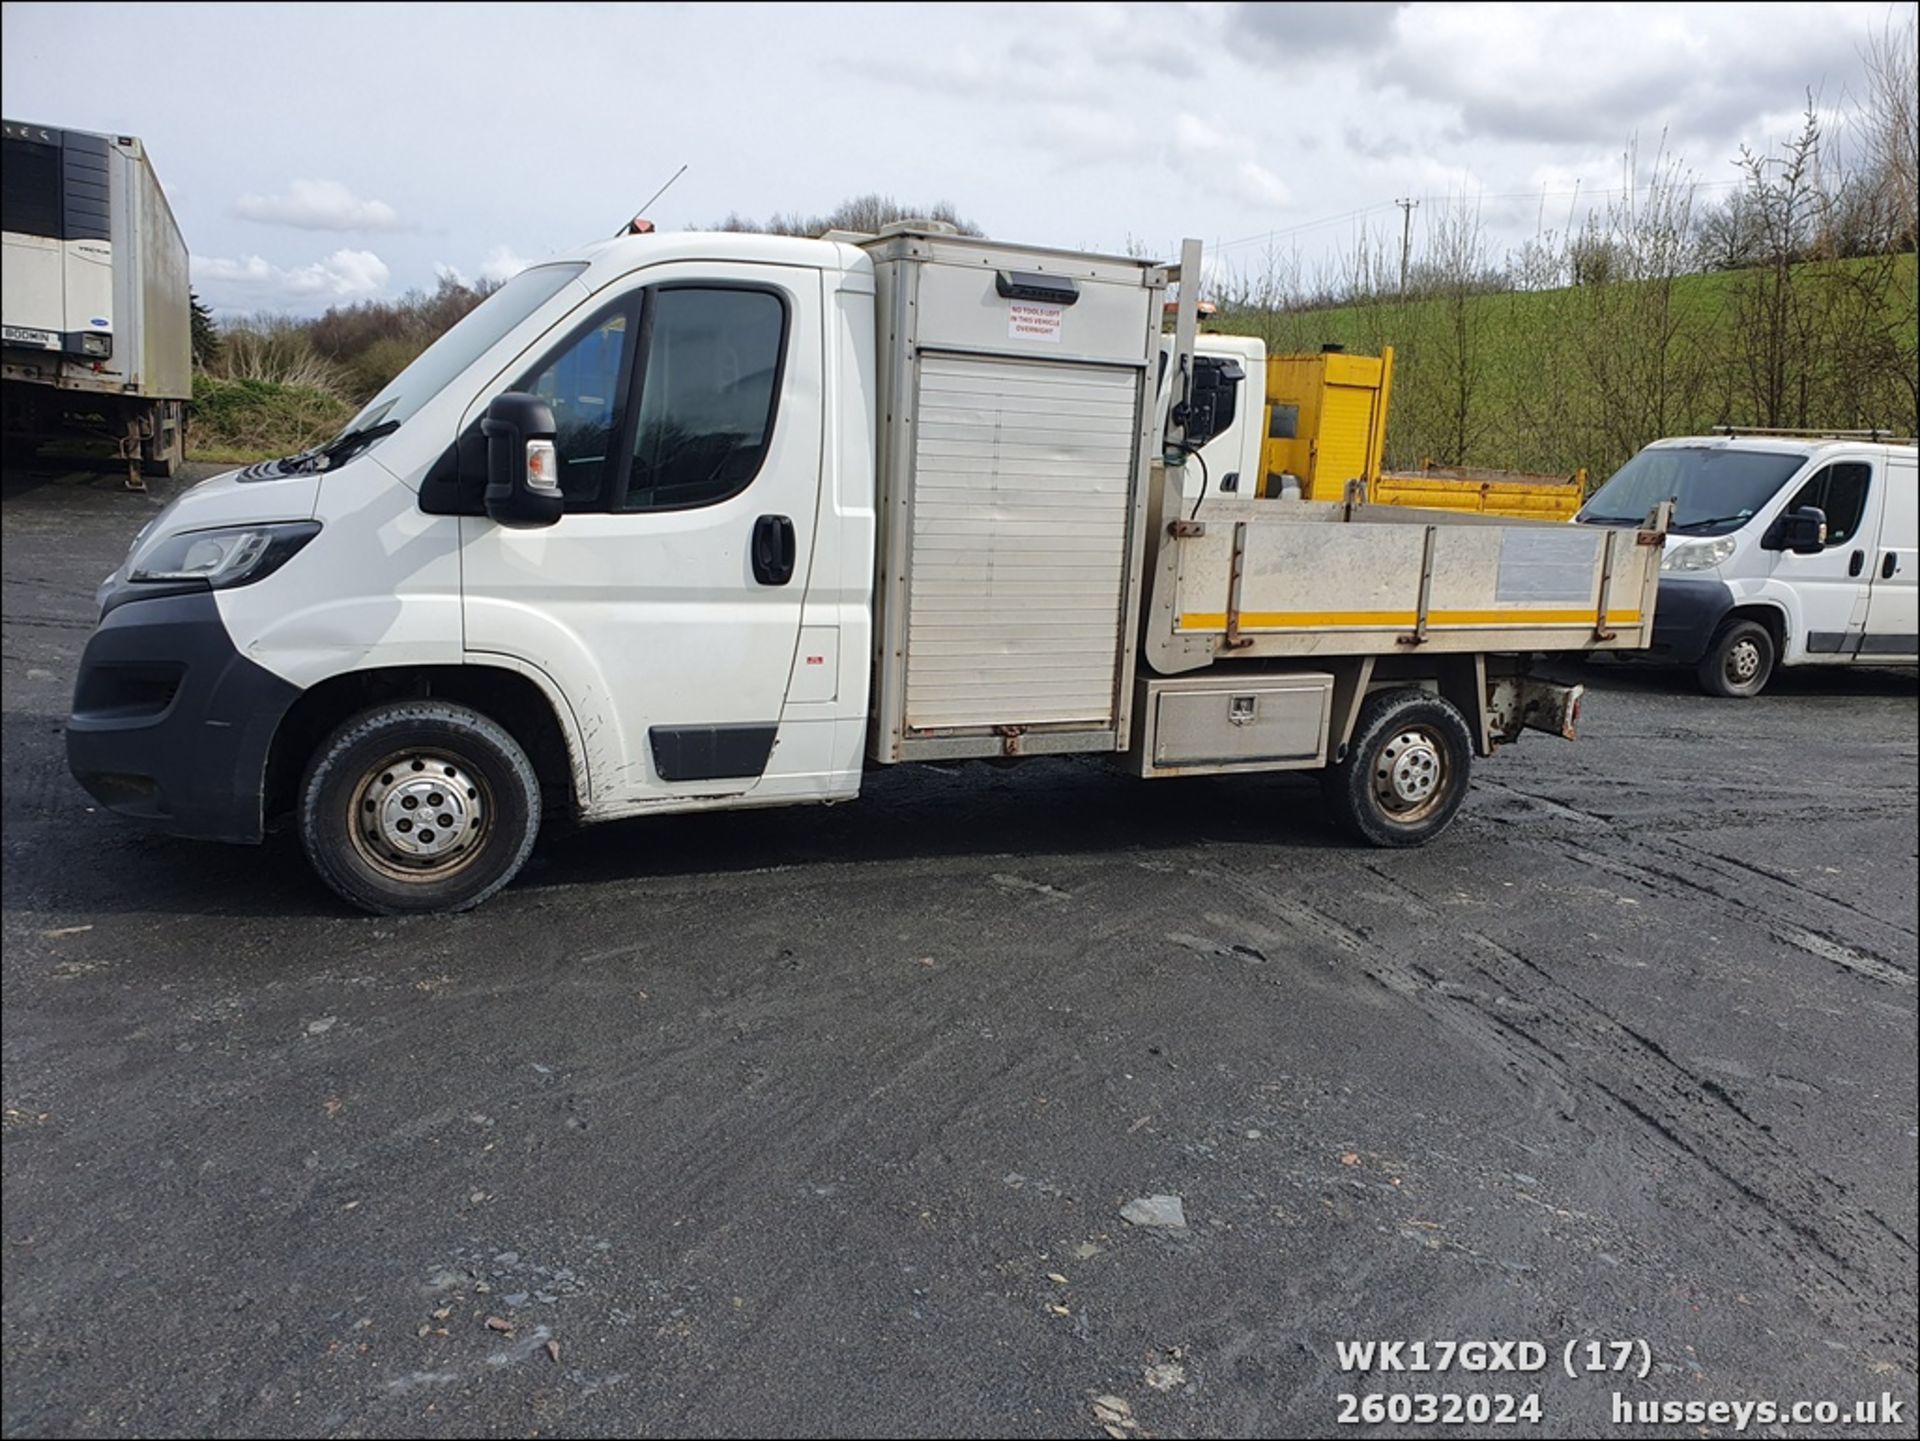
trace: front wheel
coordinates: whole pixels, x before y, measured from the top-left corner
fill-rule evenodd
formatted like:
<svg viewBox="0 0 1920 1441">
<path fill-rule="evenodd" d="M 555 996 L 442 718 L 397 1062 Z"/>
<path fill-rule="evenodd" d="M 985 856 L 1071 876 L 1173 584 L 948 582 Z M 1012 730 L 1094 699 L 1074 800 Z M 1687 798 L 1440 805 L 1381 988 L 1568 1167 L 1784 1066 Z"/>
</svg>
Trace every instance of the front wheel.
<svg viewBox="0 0 1920 1441">
<path fill-rule="evenodd" d="M 1422 844 L 1447 828 L 1466 796 L 1474 746 L 1464 718 L 1449 702 L 1423 690 L 1405 689 L 1378 693 L 1364 702 L 1346 758 L 1323 773 L 1323 792 L 1332 822 L 1345 833 L 1379 847 L 1407 847 Z"/>
<path fill-rule="evenodd" d="M 538 831 L 541 807 L 538 779 L 523 749 L 505 729 L 469 707 L 444 702 L 409 701 L 378 706 L 348 719 L 320 746 L 308 768 L 300 792 L 299 831 L 309 861 L 327 885 L 353 905 L 381 915 L 458 910 L 473 907 L 509 882 L 525 862 Z"/>
<path fill-rule="evenodd" d="M 1750 698 L 1758 695 L 1769 681 L 1777 659 L 1777 652 L 1773 636 L 1766 626 L 1751 620 L 1739 620 L 1728 625 L 1718 634 L 1696 669 L 1699 686 L 1706 694 L 1726 698 Z"/>
</svg>

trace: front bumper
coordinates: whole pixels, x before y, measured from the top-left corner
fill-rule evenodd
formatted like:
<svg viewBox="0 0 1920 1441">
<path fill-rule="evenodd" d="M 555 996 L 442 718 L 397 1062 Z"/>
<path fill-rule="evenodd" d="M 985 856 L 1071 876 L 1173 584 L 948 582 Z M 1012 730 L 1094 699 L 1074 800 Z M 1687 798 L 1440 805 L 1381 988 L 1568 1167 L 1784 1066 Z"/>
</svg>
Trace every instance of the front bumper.
<svg viewBox="0 0 1920 1441">
<path fill-rule="evenodd" d="M 1693 665 L 1703 657 L 1726 616 L 1734 606 L 1734 597 L 1726 584 L 1717 578 L 1663 576 L 1659 582 L 1651 645 L 1644 657 L 1650 661 L 1680 665 Z"/>
<path fill-rule="evenodd" d="M 105 614 L 84 651 L 66 734 L 69 769 L 91 795 L 110 810 L 185 837 L 257 843 L 263 836 L 266 769 L 273 735 L 300 690 L 241 655 L 228 634 L 211 591 L 130 601 Z"/>
</svg>

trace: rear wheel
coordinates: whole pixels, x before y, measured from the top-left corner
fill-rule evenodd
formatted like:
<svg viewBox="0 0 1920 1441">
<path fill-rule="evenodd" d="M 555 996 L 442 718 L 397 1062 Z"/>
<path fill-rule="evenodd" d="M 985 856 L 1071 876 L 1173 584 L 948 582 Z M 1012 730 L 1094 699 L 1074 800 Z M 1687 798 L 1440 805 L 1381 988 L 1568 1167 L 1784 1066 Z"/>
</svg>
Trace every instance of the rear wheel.
<svg viewBox="0 0 1920 1441">
<path fill-rule="evenodd" d="M 1447 828 L 1463 801 L 1469 784 L 1473 745 L 1465 719 L 1448 701 L 1419 689 L 1380 692 L 1364 703 L 1346 759 L 1323 772 L 1323 791 L 1331 820 L 1345 833 L 1379 847 L 1404 847 L 1422 844 Z"/>
<path fill-rule="evenodd" d="M 1738 620 L 1730 623 L 1719 632 L 1697 668 L 1698 683 L 1705 694 L 1726 698 L 1750 698 L 1761 693 L 1770 678 L 1777 659 L 1777 648 L 1772 634 L 1764 625 L 1752 620 Z"/>
<path fill-rule="evenodd" d="M 300 796 L 299 831 L 310 863 L 333 890 L 357 907 L 382 915 L 457 910 L 473 907 L 506 884 L 524 864 L 540 824 L 540 791 L 534 770 L 521 747 L 506 730 L 471 708 L 445 702 L 413 701 L 380 706 L 348 719 L 322 744 L 306 771 Z"/>
</svg>

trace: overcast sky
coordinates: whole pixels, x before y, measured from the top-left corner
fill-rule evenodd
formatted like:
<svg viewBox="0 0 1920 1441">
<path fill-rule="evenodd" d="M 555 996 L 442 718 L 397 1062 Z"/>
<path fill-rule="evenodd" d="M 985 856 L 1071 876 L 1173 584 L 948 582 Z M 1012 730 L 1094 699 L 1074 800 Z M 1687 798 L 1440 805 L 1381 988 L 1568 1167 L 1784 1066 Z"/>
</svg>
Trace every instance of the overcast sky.
<svg viewBox="0 0 1920 1441">
<path fill-rule="evenodd" d="M 849 195 L 877 190 L 911 202 L 947 200 L 998 238 L 1112 249 L 1139 244 L 1171 256 L 1182 233 L 1200 235 L 1229 262 L 1252 263 L 1267 243 L 1298 248 L 1306 269 L 1353 245 L 1357 226 L 1398 231 L 1397 197 L 1479 196 L 1489 231 L 1503 245 L 1566 217 L 1576 185 L 1587 197 L 1622 185 L 1622 151 L 1637 134 L 1644 158 L 1662 136 L 1706 184 L 1724 188 L 1739 143 L 1763 146 L 1789 134 L 1810 87 L 1837 110 L 1857 83 L 1860 45 L 1893 12 L 1880 0 L 1857 4 L 807 5 L 4 5 L 5 117 L 143 137 L 192 250 L 196 288 L 218 311 L 300 310 L 431 286 L 440 271 L 493 276 L 613 231 L 684 162 L 688 172 L 649 213 L 663 229 L 701 225 L 729 213 L 824 212 Z"/>
</svg>

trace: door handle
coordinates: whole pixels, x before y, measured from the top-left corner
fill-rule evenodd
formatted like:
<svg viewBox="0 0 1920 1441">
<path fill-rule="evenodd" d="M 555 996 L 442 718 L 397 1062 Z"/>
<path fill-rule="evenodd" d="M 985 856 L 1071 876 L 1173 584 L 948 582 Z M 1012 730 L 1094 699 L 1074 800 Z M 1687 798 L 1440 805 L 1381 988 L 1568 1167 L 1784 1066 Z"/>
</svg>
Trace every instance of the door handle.
<svg viewBox="0 0 1920 1441">
<path fill-rule="evenodd" d="M 1865 555 L 1863 551 L 1856 549 L 1851 554 L 1849 562 L 1849 576 L 1856 577 L 1861 575 L 1865 566 Z"/>
<path fill-rule="evenodd" d="M 791 580 L 797 556 L 797 550 L 794 526 L 790 518 L 782 515 L 762 515 L 755 521 L 752 542 L 752 561 L 754 576 L 758 583 L 770 586 L 784 586 Z"/>
<path fill-rule="evenodd" d="M 1897 558 L 1895 552 L 1889 551 L 1884 555 L 1880 573 L 1882 579 L 1890 579 L 1896 574 L 1898 567 Z"/>
</svg>

